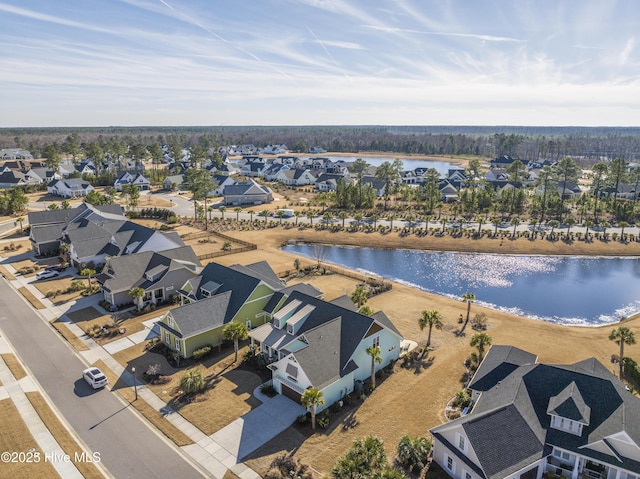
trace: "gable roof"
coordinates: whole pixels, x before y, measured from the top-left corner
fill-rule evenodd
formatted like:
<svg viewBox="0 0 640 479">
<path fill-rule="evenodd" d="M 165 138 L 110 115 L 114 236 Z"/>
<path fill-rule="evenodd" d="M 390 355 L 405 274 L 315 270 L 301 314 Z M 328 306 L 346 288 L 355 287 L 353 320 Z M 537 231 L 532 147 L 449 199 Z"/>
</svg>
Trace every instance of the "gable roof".
<svg viewBox="0 0 640 479">
<path fill-rule="evenodd" d="M 518 348 L 512 346 L 492 345 L 489 351 L 479 367 L 476 371 L 468 387 L 473 390 L 482 392 L 488 390 L 510 374 L 518 367 L 527 364 L 533 364 L 537 361 L 537 356 Z"/>
<path fill-rule="evenodd" d="M 602 442 L 608 443 L 610 448 L 609 437 L 623 432 L 636 444 L 640 444 L 640 421 L 629 421 L 640 416 L 640 400 L 627 391 L 622 383 L 593 357 L 571 365 L 524 364 L 515 368 L 481 395 L 471 414 L 435 428 L 431 432 L 440 440 L 444 429 L 462 426 L 467 433 L 485 476 L 490 479 L 508 476 L 518 468 L 548 454 L 552 445 L 636 472 L 640 472 L 640 463 L 619 454 L 616 458 L 593 449 L 590 445 Z M 550 412 L 588 419 L 580 435 L 571 434 L 563 430 L 552 428 Z M 491 436 L 491 431 L 502 431 L 513 439 L 501 447 L 496 446 L 502 439 Z M 487 356 L 493 364 L 499 362 L 492 355 L 492 347 Z M 494 455 L 495 450 L 501 451 L 502 456 L 498 459 Z M 523 357 L 521 350 L 514 355 Z M 504 353 L 504 349 L 497 349 L 497 353 Z"/>
<path fill-rule="evenodd" d="M 187 338 L 207 331 L 219 326 L 226 324 L 226 319 L 231 302 L 232 291 L 226 291 L 212 297 L 199 301 L 190 303 L 171 310 L 166 314 L 170 314 L 180 331 L 171 331 L 181 338 Z M 160 322 L 161 328 L 164 323 Z"/>
<path fill-rule="evenodd" d="M 108 268 L 113 273 L 109 276 L 105 274 L 98 277 L 104 288 L 113 293 L 123 291 L 128 291 L 136 287 L 146 289 L 170 272 L 180 269 L 188 269 L 195 274 L 200 267 L 200 262 L 190 246 L 184 246 L 160 252 L 150 251 L 124 256 L 110 258 Z M 146 278 L 146 274 L 160 273 L 165 271 L 157 280 L 151 281 Z"/>
</svg>

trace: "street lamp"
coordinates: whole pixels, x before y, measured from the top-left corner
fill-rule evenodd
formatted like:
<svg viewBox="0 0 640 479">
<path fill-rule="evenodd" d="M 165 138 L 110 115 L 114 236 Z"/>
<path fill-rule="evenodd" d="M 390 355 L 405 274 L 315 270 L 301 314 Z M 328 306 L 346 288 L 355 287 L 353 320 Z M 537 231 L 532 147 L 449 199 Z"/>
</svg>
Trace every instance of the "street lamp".
<svg viewBox="0 0 640 479">
<path fill-rule="evenodd" d="M 136 370 L 135 367 L 132 367 L 133 380 L 134 384 L 135 398 L 136 402 L 138 398 L 137 387 L 136 378 L 135 374 Z"/>
</svg>

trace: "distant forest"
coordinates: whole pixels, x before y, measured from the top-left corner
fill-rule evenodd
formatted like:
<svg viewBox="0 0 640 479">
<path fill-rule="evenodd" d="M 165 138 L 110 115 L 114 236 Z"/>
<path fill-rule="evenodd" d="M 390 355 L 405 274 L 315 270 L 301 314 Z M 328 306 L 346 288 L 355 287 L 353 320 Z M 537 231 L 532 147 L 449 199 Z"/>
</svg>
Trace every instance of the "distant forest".
<svg viewBox="0 0 640 479">
<path fill-rule="evenodd" d="M 558 160 L 571 155 L 582 167 L 619 157 L 632 161 L 640 160 L 640 127 L 537 127 L 515 126 L 244 126 L 226 126 L 222 127 L 170 127 L 8 128 L 0 129 L 0 148 L 27 148 L 36 157 L 40 156 L 45 147 L 54 143 L 61 145 L 72 136 L 84 146 L 94 142 L 104 146 L 115 141 L 125 145 L 138 144 L 144 145 L 178 143 L 186 148 L 196 144 L 208 147 L 236 144 L 252 144 L 261 147 L 271 144 L 286 144 L 290 150 L 304 154 L 313 146 L 319 146 L 328 151 L 353 153 L 368 152 L 433 155 L 477 155 L 491 158 L 507 154 L 525 161 L 542 159 Z"/>
</svg>

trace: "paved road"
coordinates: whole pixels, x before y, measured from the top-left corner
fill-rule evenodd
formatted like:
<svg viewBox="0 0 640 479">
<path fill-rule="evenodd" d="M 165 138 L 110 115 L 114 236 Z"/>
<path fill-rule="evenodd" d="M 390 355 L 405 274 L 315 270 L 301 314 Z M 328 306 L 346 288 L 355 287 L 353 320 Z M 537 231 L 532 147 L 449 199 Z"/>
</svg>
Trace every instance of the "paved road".
<svg viewBox="0 0 640 479">
<path fill-rule="evenodd" d="M 93 452 L 99 452 L 103 464 L 115 478 L 202 478 L 200 474 L 173 448 L 152 431 L 108 388 L 95 392 L 80 378 L 80 373 L 86 366 L 52 329 L 31 308 L 19 294 L 4 279 L 0 279 L 0 329 L 62 414 L 77 433 Z"/>
</svg>

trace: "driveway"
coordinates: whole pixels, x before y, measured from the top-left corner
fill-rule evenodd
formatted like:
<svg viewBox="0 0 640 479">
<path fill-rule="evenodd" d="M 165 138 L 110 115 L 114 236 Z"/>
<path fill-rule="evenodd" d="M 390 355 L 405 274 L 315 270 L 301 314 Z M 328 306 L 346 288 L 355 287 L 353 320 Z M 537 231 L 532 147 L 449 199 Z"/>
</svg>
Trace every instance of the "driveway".
<svg viewBox="0 0 640 479">
<path fill-rule="evenodd" d="M 220 445 L 238 462 L 285 430 L 295 421 L 298 416 L 306 413 L 306 409 L 285 396 L 279 395 L 267 400 L 259 406 L 212 435 L 211 439 Z"/>
</svg>

